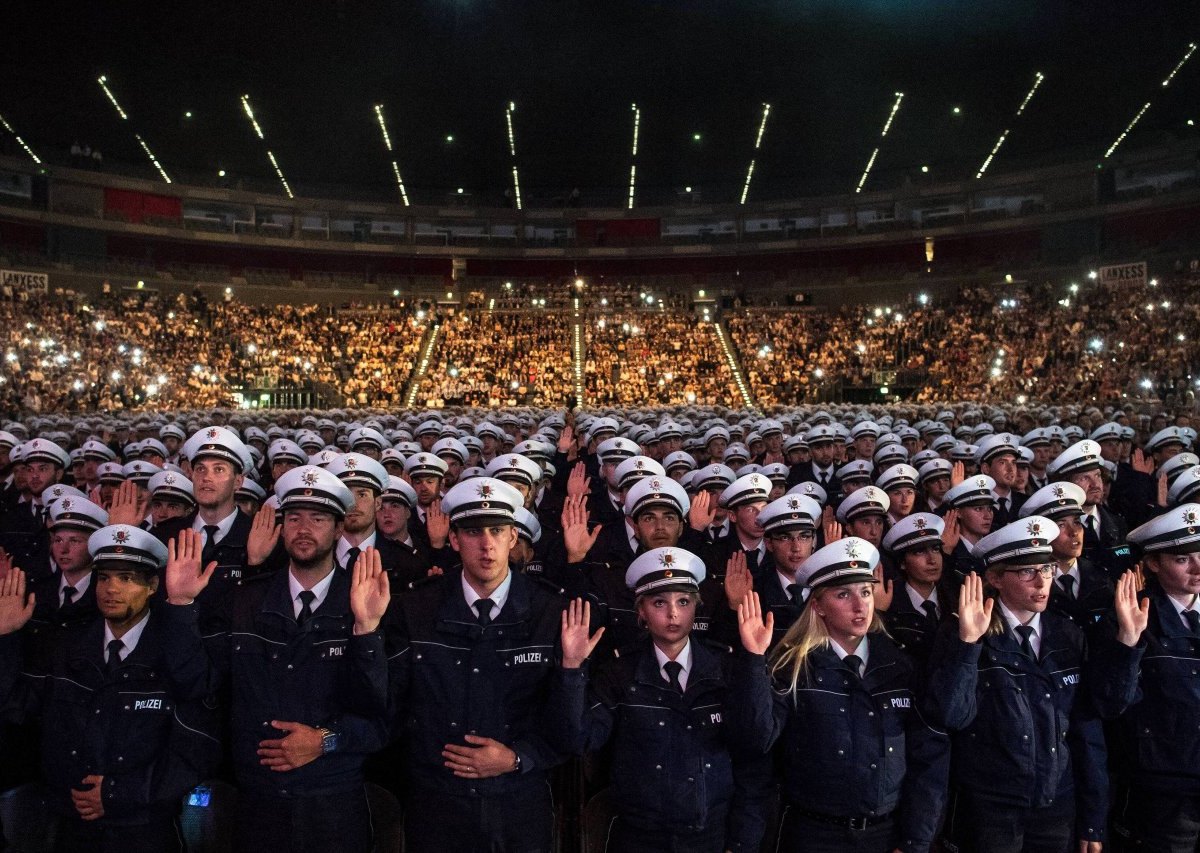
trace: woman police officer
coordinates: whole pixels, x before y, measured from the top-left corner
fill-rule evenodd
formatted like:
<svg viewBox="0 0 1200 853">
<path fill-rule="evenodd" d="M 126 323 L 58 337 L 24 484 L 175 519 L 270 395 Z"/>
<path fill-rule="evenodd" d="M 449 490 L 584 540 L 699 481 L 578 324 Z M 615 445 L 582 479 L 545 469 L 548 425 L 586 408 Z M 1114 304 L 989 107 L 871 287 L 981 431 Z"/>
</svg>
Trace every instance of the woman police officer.
<svg viewBox="0 0 1200 853">
<path fill-rule="evenodd" d="M 766 752 L 779 742 L 782 750 L 784 809 L 777 848 L 781 851 L 900 851 L 924 853 L 933 839 L 945 797 L 949 739 L 922 720 L 914 693 L 914 666 L 885 633 L 874 607 L 875 569 L 880 560 L 876 548 L 858 537 L 849 537 L 827 545 L 809 557 L 809 603 L 767 661 L 774 620 L 769 612 L 764 625 L 757 593 L 747 594 L 739 609 L 739 628 L 745 652 L 737 658 L 735 687 L 742 699 L 733 709 L 740 730 L 746 731 L 756 747 Z"/>
</svg>

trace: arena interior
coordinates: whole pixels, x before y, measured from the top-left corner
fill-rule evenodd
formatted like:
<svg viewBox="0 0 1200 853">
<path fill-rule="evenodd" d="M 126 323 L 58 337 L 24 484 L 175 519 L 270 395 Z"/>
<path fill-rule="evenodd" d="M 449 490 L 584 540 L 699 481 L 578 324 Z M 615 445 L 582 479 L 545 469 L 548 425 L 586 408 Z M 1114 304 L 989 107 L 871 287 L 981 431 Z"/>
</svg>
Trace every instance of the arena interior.
<svg viewBox="0 0 1200 853">
<path fill-rule="evenodd" d="M 312 7 L 17 4 L 0 103 L 0 851 L 863 851 L 1200 851 L 1200 412 L 1200 16 L 1193 4 L 873 2 L 414 2 L 386 7 L 341 1 Z"/>
</svg>

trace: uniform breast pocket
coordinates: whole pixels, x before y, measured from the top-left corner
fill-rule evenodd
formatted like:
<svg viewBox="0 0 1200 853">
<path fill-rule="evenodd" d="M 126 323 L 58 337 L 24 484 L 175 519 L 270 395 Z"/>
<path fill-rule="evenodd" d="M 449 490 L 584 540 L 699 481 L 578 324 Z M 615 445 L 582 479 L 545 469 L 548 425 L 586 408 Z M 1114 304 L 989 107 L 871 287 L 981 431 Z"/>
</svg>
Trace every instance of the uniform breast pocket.
<svg viewBox="0 0 1200 853">
<path fill-rule="evenodd" d="M 1150 683 L 1170 702 L 1190 705 L 1193 709 L 1200 704 L 1200 659 L 1184 657 L 1155 657 L 1144 661 L 1143 668 L 1143 678 Z"/>
</svg>

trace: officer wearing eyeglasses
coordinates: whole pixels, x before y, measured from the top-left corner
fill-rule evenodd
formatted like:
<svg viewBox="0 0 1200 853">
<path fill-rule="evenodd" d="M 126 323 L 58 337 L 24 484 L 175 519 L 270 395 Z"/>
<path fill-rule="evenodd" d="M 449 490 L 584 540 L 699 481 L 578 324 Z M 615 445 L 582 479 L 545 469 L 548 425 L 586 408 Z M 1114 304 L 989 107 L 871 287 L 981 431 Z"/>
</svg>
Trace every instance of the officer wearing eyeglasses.
<svg viewBox="0 0 1200 853">
<path fill-rule="evenodd" d="M 821 506 L 813 498 L 799 494 L 788 494 L 768 504 L 757 516 L 763 528 L 767 555 L 758 571 L 752 573 L 743 562 L 732 561 L 726 572 L 725 589 L 731 617 L 723 620 L 721 638 L 737 644 L 736 611 L 745 594 L 752 590 L 758 592 L 763 613 L 774 613 L 774 627 L 771 648 L 775 647 L 802 612 L 807 598 L 807 574 L 802 567 L 814 551 L 817 527 L 821 516 Z"/>
<path fill-rule="evenodd" d="M 950 806 L 947 811 L 946 836 L 962 853 L 989 851 L 1042 851 L 1060 853 L 1076 846 L 1084 853 L 1098 853 L 1104 838 L 1107 797 L 1106 754 L 1102 729 L 1084 690 L 1085 639 L 1082 631 L 1066 618 L 1047 611 L 1056 566 L 1051 545 L 1059 533 L 1056 523 L 1036 514 L 1010 524 L 979 540 L 974 550 L 985 566 L 985 576 L 967 575 L 960 593 L 957 626 L 947 624 L 939 635 L 929 661 L 930 685 L 925 697 L 929 717 L 953 732 Z M 997 594 L 994 600 L 985 596 L 985 585 Z"/>
</svg>

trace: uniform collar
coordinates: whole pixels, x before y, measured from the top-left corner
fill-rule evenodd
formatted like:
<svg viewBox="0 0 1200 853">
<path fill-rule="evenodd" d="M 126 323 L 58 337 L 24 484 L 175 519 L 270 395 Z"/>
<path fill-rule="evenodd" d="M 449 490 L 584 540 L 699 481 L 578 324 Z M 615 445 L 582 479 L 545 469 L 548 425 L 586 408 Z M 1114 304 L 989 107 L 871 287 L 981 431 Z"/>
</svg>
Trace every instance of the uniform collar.
<svg viewBox="0 0 1200 853">
<path fill-rule="evenodd" d="M 227 536 L 237 517 L 238 512 L 236 505 L 232 512 L 216 524 L 218 531 L 216 537 L 216 542 L 220 542 Z M 203 534 L 206 524 L 198 511 L 191 526 L 193 531 Z"/>
<path fill-rule="evenodd" d="M 356 546 L 352 545 L 344 536 L 340 537 L 336 546 L 336 550 L 337 564 L 348 569 L 354 568 L 348 565 L 346 561 L 348 553 L 352 547 L 357 547 L 360 553 L 368 548 L 376 547 L 377 534 L 377 530 L 373 530 L 371 534 L 365 538 Z"/>
<path fill-rule="evenodd" d="M 1008 608 L 998 597 L 996 599 L 1010 635 L 1020 641 L 1020 637 L 1016 634 L 1015 627 L 1022 625 L 1027 625 L 1033 629 L 1033 633 L 1039 640 L 1043 638 L 1041 613 L 1036 611 L 1028 622 L 1021 622 L 1013 611 Z"/>
<path fill-rule="evenodd" d="M 337 570 L 336 566 L 322 579 L 309 590 L 314 594 L 314 598 L 310 605 L 310 611 L 314 613 L 318 610 L 327 597 L 335 574 Z M 304 589 L 289 568 L 288 573 L 288 586 L 294 614 L 297 618 L 303 605 L 298 596 Z"/>
<path fill-rule="evenodd" d="M 494 605 L 490 614 L 492 621 L 499 615 L 508 599 L 512 584 L 514 574 L 511 567 L 505 579 L 489 596 Z M 466 579 L 464 571 L 460 578 L 462 591 L 468 608 L 471 612 L 477 614 L 474 604 L 482 598 L 471 586 Z"/>
<path fill-rule="evenodd" d="M 127 630 L 125 634 L 119 638 L 123 644 L 121 651 L 121 659 L 125 660 L 134 652 L 148 623 L 151 609 L 147 607 L 138 623 Z M 104 624 L 102 654 L 107 657 L 108 644 L 116 638 L 106 620 Z"/>
<path fill-rule="evenodd" d="M 923 613 L 923 605 L 925 601 L 931 601 L 938 607 L 939 613 L 941 609 L 936 584 L 928 598 L 922 598 L 921 594 L 909 584 L 905 582 L 904 587 L 909 599 L 911 602 L 915 611 L 919 613 Z"/>
</svg>

